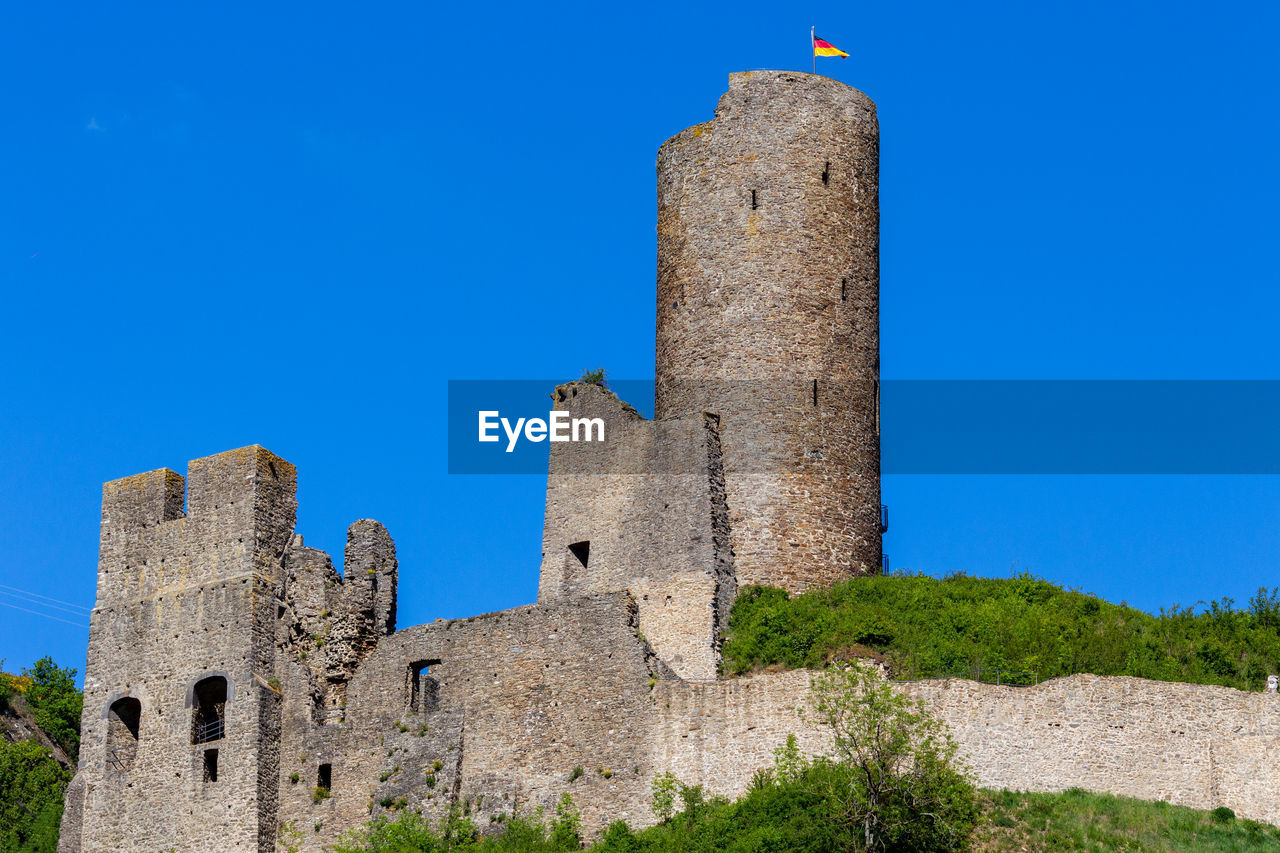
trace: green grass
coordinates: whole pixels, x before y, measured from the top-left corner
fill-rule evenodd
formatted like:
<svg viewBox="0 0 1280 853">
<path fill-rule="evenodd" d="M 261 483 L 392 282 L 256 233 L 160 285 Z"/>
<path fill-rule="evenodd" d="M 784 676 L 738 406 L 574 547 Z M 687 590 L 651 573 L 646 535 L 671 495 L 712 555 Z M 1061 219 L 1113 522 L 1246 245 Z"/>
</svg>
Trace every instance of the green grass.
<svg viewBox="0 0 1280 853">
<path fill-rule="evenodd" d="M 970 842 L 973 853 L 1019 853 L 1023 851 L 1088 851 L 1092 853 L 1188 851 L 1260 851 L 1280 849 L 1280 828 L 1234 817 L 1225 809 L 1206 811 L 1073 789 L 1058 794 L 980 790 L 982 816 Z M 613 824 L 599 841 L 585 848 L 600 853 L 820 853 L 847 848 L 821 801 L 795 786 L 767 785 L 755 788 L 736 803 L 717 799 L 700 803 L 691 817 L 686 811 L 652 828 L 634 832 L 620 821 Z M 509 819 L 502 834 L 481 838 L 455 821 L 451 834 L 429 826 L 416 812 L 375 820 L 363 843 L 340 843 L 336 849 L 342 853 L 393 853 L 455 851 L 470 853 L 562 853 L 578 849 L 576 830 L 557 834 L 538 817 Z"/>
<path fill-rule="evenodd" d="M 1222 685 L 1249 690 L 1262 690 L 1268 674 L 1280 671 L 1280 592 L 1261 589 L 1242 610 L 1229 598 L 1198 607 L 1175 607 L 1154 615 L 1023 574 L 1009 579 L 985 579 L 961 575 L 940 579 L 911 575 L 859 578 L 792 598 L 780 589 L 745 587 L 734 604 L 724 651 L 724 672 L 738 674 L 766 667 L 818 667 L 834 659 L 871 652 L 884 657 L 899 677 L 921 677 L 996 668 L 1036 673 L 1041 679 L 1078 673 L 1135 676 L 1158 680 Z"/>
<path fill-rule="evenodd" d="M 984 820 L 974 838 L 974 850 L 999 852 L 1029 850 L 1100 851 L 1259 851 L 1280 849 L 1280 828 L 1248 820 L 1238 820 L 1225 809 L 1205 811 L 1072 789 L 1059 794 L 982 791 Z"/>
</svg>

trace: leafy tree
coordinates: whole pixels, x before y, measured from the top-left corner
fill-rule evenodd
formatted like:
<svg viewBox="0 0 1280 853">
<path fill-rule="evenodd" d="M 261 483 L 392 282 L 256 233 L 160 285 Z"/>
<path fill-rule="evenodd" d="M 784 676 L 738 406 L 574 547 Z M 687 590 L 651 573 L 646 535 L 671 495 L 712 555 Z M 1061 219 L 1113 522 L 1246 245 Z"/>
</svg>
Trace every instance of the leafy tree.
<svg viewBox="0 0 1280 853">
<path fill-rule="evenodd" d="M 844 830 L 841 850 L 874 850 L 949 851 L 965 849 L 978 816 L 975 788 L 965 776 L 956 756 L 958 748 L 941 722 L 928 714 L 922 705 L 898 693 L 870 667 L 857 665 L 827 670 L 815 677 L 810 691 L 808 715 L 832 731 L 832 755 L 811 760 L 797 755 L 793 739 L 779 755 L 777 776 L 819 796 L 833 820 Z"/>
<path fill-rule="evenodd" d="M 562 796 L 556 808 L 556 817 L 552 824 L 549 842 L 553 850 L 560 851 L 578 850 L 581 846 L 581 819 L 580 814 L 570 794 L 566 792 Z"/>
<path fill-rule="evenodd" d="M 8 742 L 0 739 L 0 850 L 28 853 L 52 853 L 56 849 L 63 806 L 63 795 L 70 776 L 53 758 L 49 750 L 32 741 Z"/>
<path fill-rule="evenodd" d="M 78 756 L 79 734 L 83 696 L 75 685 L 76 669 L 58 667 L 50 656 L 44 656 L 23 673 L 32 680 L 25 693 L 26 701 L 31 707 L 36 724 L 74 759 Z"/>
<path fill-rule="evenodd" d="M 655 777 L 651 785 L 651 806 L 654 816 L 661 822 L 667 822 L 673 817 L 675 800 L 681 785 L 675 775 L 669 772 L 665 772 Z"/>
</svg>

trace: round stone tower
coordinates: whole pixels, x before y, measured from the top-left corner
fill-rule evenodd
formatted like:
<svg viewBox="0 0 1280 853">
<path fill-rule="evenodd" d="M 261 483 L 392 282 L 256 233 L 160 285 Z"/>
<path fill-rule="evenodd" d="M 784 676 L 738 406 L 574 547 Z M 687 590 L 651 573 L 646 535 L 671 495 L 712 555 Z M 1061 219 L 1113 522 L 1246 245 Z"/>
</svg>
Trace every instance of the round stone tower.
<svg viewBox="0 0 1280 853">
<path fill-rule="evenodd" d="M 701 410 L 719 414 L 735 564 L 739 584 L 764 583 L 797 592 L 881 569 L 878 311 L 878 125 L 874 103 L 860 91 L 823 76 L 781 70 L 734 73 L 711 121 L 688 128 L 662 145 L 658 155 L 658 275 L 656 417 Z"/>
</svg>

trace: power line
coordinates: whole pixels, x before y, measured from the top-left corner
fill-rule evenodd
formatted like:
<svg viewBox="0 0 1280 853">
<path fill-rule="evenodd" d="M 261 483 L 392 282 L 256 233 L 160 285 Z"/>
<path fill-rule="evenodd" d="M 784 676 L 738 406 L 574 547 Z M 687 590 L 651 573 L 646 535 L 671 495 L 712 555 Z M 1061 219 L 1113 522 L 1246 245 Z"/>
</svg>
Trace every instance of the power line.
<svg viewBox="0 0 1280 853">
<path fill-rule="evenodd" d="M 0 588 L 20 593 L 37 598 L 42 599 L 75 608 L 86 613 L 90 612 L 92 608 L 50 597 L 37 593 L 4 584 L 0 584 Z"/>
<path fill-rule="evenodd" d="M 9 596 L 27 604 L 31 604 L 40 607 L 54 609 L 74 615 L 79 616 L 87 615 L 80 611 L 58 604 L 53 604 L 35 600 L 25 593 L 11 593 L 0 589 L 0 596 Z"/>
<path fill-rule="evenodd" d="M 78 628 L 85 629 L 89 627 L 87 624 L 75 622 L 25 608 L 6 602 L 0 601 L 0 606 L 9 607 L 13 609 L 22 611 L 48 619 L 64 623 Z"/>
</svg>

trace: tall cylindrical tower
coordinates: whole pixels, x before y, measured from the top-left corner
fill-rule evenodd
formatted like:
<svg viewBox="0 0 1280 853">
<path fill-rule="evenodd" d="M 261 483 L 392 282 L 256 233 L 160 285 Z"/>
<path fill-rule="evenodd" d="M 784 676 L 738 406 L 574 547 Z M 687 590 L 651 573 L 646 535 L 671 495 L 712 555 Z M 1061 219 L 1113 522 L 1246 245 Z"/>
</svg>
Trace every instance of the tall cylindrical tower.
<svg viewBox="0 0 1280 853">
<path fill-rule="evenodd" d="M 829 78 L 796 72 L 757 71 L 733 74 L 712 120 L 685 130 L 662 145 L 658 155 L 658 276 L 656 417 L 706 410 L 720 415 L 726 489 L 738 582 L 778 585 L 794 592 L 879 570 L 881 558 L 878 409 L 878 125 L 874 103 L 861 92 Z"/>
</svg>

